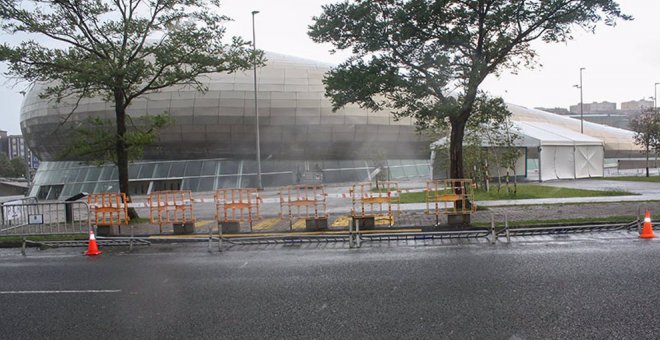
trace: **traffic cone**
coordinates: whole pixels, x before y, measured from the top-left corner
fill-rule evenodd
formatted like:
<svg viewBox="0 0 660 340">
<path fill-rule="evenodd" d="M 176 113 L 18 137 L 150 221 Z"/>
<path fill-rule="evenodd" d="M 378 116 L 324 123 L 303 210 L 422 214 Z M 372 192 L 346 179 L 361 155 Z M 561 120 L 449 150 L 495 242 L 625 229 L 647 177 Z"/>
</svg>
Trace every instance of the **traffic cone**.
<svg viewBox="0 0 660 340">
<path fill-rule="evenodd" d="M 98 248 L 95 236 L 93 230 L 90 230 L 88 249 L 85 253 L 84 255 L 89 256 L 99 255 L 103 253 L 98 249 Z"/>
<path fill-rule="evenodd" d="M 651 239 L 649 238 L 654 238 L 656 237 L 653 231 L 653 229 L 650 216 L 650 213 L 647 209 L 644 221 L 644 223 L 641 234 L 640 233 L 640 238 Z"/>
</svg>

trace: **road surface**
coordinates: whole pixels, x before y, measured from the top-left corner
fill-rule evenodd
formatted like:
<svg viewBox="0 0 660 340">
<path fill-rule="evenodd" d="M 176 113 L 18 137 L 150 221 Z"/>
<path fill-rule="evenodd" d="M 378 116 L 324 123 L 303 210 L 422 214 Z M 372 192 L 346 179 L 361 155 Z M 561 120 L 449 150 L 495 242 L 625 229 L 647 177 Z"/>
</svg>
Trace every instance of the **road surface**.
<svg viewBox="0 0 660 340">
<path fill-rule="evenodd" d="M 344 245 L 324 245 L 240 247 L 221 253 L 207 253 L 204 245 L 155 245 L 129 254 L 120 249 L 105 248 L 105 254 L 95 258 L 80 256 L 80 249 L 38 251 L 33 249 L 23 258 L 16 249 L 0 250 L 0 328 L 5 339 L 142 338 L 153 339 L 198 338 L 220 339 L 261 338 L 277 339 L 330 338 L 396 339 L 407 338 L 447 339 L 634 338 L 660 338 L 660 325 L 656 317 L 660 311 L 660 240 L 643 241 L 623 232 L 608 238 L 586 237 L 580 240 L 546 239 L 538 241 L 490 244 L 481 242 L 454 244 L 421 245 L 382 243 L 359 249 L 349 249 Z"/>
</svg>

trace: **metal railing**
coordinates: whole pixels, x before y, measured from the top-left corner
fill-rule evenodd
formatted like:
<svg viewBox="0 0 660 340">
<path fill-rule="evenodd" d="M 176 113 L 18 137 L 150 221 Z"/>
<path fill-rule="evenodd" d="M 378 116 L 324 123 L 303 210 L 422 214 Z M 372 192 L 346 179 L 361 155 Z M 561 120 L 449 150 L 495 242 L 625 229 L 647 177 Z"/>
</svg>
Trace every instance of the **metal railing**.
<svg viewBox="0 0 660 340">
<path fill-rule="evenodd" d="M 19 236 L 38 235 L 75 234 L 83 234 L 89 232 L 91 224 L 91 218 L 89 206 L 86 202 L 67 202 L 23 203 L 12 201 L 2 203 L 2 223 L 0 226 L 0 235 L 15 235 Z"/>
<path fill-rule="evenodd" d="M 379 216 L 385 218 L 391 227 L 394 223 L 394 219 L 399 216 L 400 208 L 400 196 L 398 182 L 384 181 L 380 181 L 378 191 L 371 182 L 354 184 L 350 190 L 352 202 L 351 215 L 353 219 L 372 217 L 375 219 Z"/>
</svg>

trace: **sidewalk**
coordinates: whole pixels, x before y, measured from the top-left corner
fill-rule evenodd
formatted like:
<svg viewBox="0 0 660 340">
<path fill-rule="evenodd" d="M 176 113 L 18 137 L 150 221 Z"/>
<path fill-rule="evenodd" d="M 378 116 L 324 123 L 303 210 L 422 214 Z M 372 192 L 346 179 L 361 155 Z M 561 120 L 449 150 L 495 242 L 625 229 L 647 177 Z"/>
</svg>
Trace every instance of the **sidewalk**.
<svg viewBox="0 0 660 340">
<path fill-rule="evenodd" d="M 479 210 L 472 215 L 471 220 L 473 224 L 489 224 L 492 217 L 498 225 L 503 225 L 505 218 L 509 221 L 536 221 L 615 216 L 628 216 L 632 218 L 641 214 L 647 209 L 660 214 L 660 183 L 651 183 L 596 180 L 549 181 L 542 185 L 597 190 L 622 190 L 638 194 L 636 195 L 592 197 L 560 198 L 484 201 L 476 201 L 477 206 L 487 207 L 487 210 Z M 241 225 L 241 232 L 250 232 L 255 233 L 301 231 L 305 231 L 305 220 L 291 220 L 279 218 L 280 210 L 278 188 L 265 189 L 260 195 L 265 200 L 261 207 L 261 220 L 255 222 L 251 228 L 246 222 Z M 327 199 L 328 227 L 330 231 L 348 230 L 352 203 L 350 198 L 341 198 L 341 194 L 348 192 L 348 186 L 326 186 L 326 191 L 329 195 Z M 436 224 L 436 216 L 424 214 L 426 203 L 401 204 L 393 225 L 389 227 L 389 221 L 376 219 L 377 228 L 417 228 Z M 209 226 L 213 232 L 217 232 L 217 225 L 215 221 L 215 206 L 211 204 L 196 204 L 195 209 L 196 218 L 195 233 L 207 235 Z M 143 224 L 134 226 L 136 235 L 160 234 L 160 226 L 156 225 Z M 423 190 L 423 183 L 406 182 L 402 187 L 408 190 Z M 163 234 L 172 234 L 173 230 L 172 225 L 162 225 Z M 144 207 L 137 211 L 142 216 L 148 216 L 150 211 Z M 213 193 L 202 193 L 195 196 L 202 198 L 211 198 Z M 446 216 L 442 215 L 439 220 L 440 224 L 447 223 Z M 122 236 L 130 232 L 130 228 L 122 227 Z"/>
</svg>

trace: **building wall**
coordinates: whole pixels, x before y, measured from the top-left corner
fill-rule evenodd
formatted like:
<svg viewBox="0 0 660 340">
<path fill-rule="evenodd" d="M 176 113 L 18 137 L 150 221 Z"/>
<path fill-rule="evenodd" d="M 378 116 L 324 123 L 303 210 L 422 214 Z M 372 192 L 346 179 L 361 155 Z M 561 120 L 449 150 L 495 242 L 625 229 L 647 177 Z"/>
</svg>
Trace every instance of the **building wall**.
<svg viewBox="0 0 660 340">
<path fill-rule="evenodd" d="M 20 135 L 8 135 L 6 131 L 0 130 L 0 152 L 5 153 L 10 160 L 16 158 L 21 158 L 25 159 L 25 147 L 24 138 Z M 37 169 L 39 165 L 39 159 L 35 156 L 29 148 L 27 151 L 27 157 L 30 169 Z"/>
<path fill-rule="evenodd" d="M 614 113 L 616 110 L 616 103 L 614 103 L 603 101 L 605 102 L 601 102 L 583 103 L 583 113 Z M 570 113 L 580 113 L 580 102 L 575 105 L 571 105 L 569 109 Z"/>
<path fill-rule="evenodd" d="M 648 108 L 652 108 L 655 102 L 651 101 L 642 99 L 642 100 L 623 102 L 621 104 L 621 110 L 624 111 L 629 111 L 637 113 L 641 112 L 644 109 Z"/>
<path fill-rule="evenodd" d="M 333 112 L 331 101 L 325 97 L 325 87 L 321 81 L 331 66 L 313 61 L 275 54 L 267 54 L 268 65 L 258 70 L 258 96 L 261 156 L 284 160 L 317 160 L 370 159 L 378 157 L 388 159 L 427 159 L 432 138 L 417 134 L 413 118 L 394 119 L 390 112 L 383 111 L 373 112 L 352 104 Z M 256 117 L 254 107 L 254 82 L 252 72 L 240 72 L 231 74 L 219 73 L 204 76 L 202 80 L 209 89 L 205 94 L 188 87 L 173 87 L 138 98 L 127 110 L 134 117 L 167 113 L 174 119 L 174 123 L 161 131 L 158 141 L 145 149 L 144 159 L 163 160 L 222 158 L 249 160 L 256 157 Z M 39 97 L 42 87 L 35 87 L 27 94 L 21 110 L 21 128 L 31 148 L 44 160 L 57 160 L 72 141 L 72 129 L 86 122 L 89 117 L 114 118 L 113 105 L 98 98 L 85 99 L 80 102 L 77 110 L 63 126 L 61 122 L 71 111 L 73 103 L 53 103 Z"/>
</svg>

